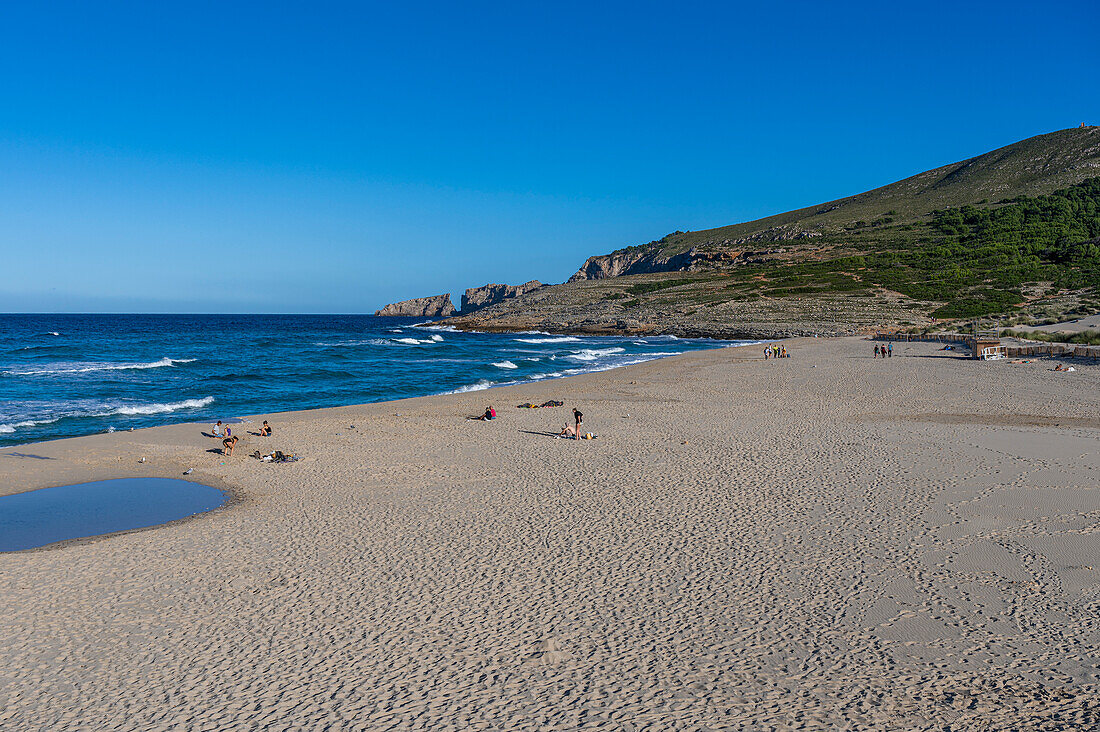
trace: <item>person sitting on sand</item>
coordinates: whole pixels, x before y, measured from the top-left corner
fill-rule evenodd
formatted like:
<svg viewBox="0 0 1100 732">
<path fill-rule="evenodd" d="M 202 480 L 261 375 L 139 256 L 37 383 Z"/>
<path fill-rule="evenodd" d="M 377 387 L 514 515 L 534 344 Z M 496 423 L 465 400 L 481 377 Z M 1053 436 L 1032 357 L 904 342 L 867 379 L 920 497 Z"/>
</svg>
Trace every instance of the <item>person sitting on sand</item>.
<svg viewBox="0 0 1100 732">
<path fill-rule="evenodd" d="M 235 436 L 224 438 L 223 443 L 223 454 L 227 456 L 231 456 L 235 446 L 239 440 L 239 438 Z"/>
<path fill-rule="evenodd" d="M 271 436 L 272 430 L 267 420 L 264 420 L 260 429 L 259 434 L 261 436 Z"/>
<path fill-rule="evenodd" d="M 221 420 L 218 420 L 215 425 L 211 428 L 211 432 L 212 436 L 216 438 L 222 436 L 222 424 Z"/>
<path fill-rule="evenodd" d="M 467 417 L 467 419 L 481 421 L 487 421 L 492 420 L 496 418 L 496 409 L 491 405 L 488 406 L 483 414 L 477 417 Z"/>
</svg>

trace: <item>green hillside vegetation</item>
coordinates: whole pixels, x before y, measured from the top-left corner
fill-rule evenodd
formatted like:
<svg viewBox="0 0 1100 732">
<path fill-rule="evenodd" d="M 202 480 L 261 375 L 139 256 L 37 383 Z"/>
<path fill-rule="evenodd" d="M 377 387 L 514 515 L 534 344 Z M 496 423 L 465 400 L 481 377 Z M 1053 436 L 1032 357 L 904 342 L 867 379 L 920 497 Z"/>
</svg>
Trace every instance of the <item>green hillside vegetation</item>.
<svg viewBox="0 0 1100 732">
<path fill-rule="evenodd" d="M 1100 170 L 1100 126 L 1066 129 L 1030 138 L 964 161 L 940 167 L 861 194 L 749 222 L 694 232 L 675 232 L 645 245 L 628 247 L 627 250 L 657 250 L 666 255 L 678 254 L 695 246 L 722 246 L 739 239 L 758 237 L 765 241 L 775 239 L 768 233 L 801 232 L 828 237 L 839 233 L 924 222 L 931 212 L 973 204 L 983 199 L 995 201 L 1010 197 L 1043 195 L 1079 182 Z"/>
<path fill-rule="evenodd" d="M 658 240 L 589 259 L 569 282 L 544 288 L 484 310 L 458 324 L 477 329 L 668 333 L 725 337 L 781 337 L 787 335 L 856 333 L 883 328 L 952 328 L 961 319 L 988 318 L 999 328 L 1049 323 L 1100 311 L 1100 127 L 1080 127 L 1037 136 L 965 161 L 937 168 L 862 194 L 750 222 L 696 232 L 676 231 Z"/>
<path fill-rule="evenodd" d="M 675 278 L 638 281 L 636 277 L 621 278 L 627 286 L 605 295 L 606 300 L 622 300 L 625 307 L 637 306 L 641 298 L 687 299 L 702 305 L 742 299 L 841 295 L 871 297 L 885 289 L 914 300 L 938 304 L 931 314 L 938 319 L 968 318 L 1011 311 L 1027 299 L 1024 288 L 1039 286 L 1045 291 L 1082 290 L 1095 293 L 1100 281 L 1100 178 L 1093 178 L 1045 196 L 1018 196 L 1012 199 L 931 212 L 928 222 L 893 226 L 882 222 L 857 227 L 844 238 L 844 256 L 827 256 L 834 250 L 824 247 L 817 252 L 821 259 L 794 258 L 733 267 L 717 273 L 677 273 Z"/>
</svg>

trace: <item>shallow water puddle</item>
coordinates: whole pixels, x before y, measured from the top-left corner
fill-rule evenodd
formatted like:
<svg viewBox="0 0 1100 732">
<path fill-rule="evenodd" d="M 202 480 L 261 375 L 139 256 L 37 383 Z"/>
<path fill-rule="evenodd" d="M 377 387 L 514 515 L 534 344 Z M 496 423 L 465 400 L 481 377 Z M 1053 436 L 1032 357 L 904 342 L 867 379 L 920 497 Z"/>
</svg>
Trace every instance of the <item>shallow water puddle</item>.
<svg viewBox="0 0 1100 732">
<path fill-rule="evenodd" d="M 219 489 L 179 479 L 155 478 L 129 478 L 90 482 L 36 490 L 0 497 L 0 551 L 16 551 L 35 548 L 58 542 L 159 525 L 218 508 L 226 502 L 228 495 Z"/>
</svg>

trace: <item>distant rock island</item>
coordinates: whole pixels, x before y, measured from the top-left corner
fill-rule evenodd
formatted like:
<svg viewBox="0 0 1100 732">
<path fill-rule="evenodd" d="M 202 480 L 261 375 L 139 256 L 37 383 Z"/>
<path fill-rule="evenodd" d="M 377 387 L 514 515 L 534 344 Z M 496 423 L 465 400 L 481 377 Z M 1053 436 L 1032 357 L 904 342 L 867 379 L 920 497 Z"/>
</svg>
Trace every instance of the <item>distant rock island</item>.
<svg viewBox="0 0 1100 732">
<path fill-rule="evenodd" d="M 456 311 L 451 300 L 449 292 L 435 296 L 418 298 L 389 304 L 374 313 L 378 316 L 434 317 L 445 317 L 454 315 Z"/>
</svg>

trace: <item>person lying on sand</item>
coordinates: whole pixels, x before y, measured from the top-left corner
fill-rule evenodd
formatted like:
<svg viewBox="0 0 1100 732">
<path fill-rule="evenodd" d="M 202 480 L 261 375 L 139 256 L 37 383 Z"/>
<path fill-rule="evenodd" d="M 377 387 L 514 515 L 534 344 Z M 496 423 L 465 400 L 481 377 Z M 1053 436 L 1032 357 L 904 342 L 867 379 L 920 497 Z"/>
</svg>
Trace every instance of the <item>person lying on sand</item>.
<svg viewBox="0 0 1100 732">
<path fill-rule="evenodd" d="M 239 438 L 235 436 L 224 438 L 223 443 L 223 454 L 227 456 L 231 456 L 235 446 L 239 440 Z"/>
<path fill-rule="evenodd" d="M 561 438 L 576 439 L 577 433 L 575 428 L 571 425 L 565 425 L 558 434 L 558 437 Z"/>
<path fill-rule="evenodd" d="M 260 429 L 259 435 L 264 437 L 271 436 L 272 430 L 267 420 L 264 420 Z"/>
</svg>

